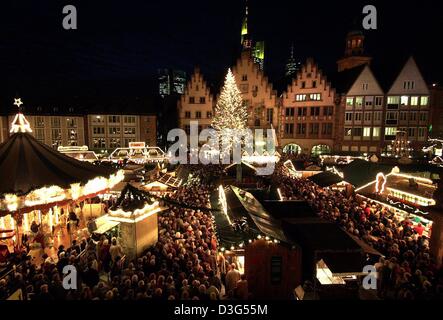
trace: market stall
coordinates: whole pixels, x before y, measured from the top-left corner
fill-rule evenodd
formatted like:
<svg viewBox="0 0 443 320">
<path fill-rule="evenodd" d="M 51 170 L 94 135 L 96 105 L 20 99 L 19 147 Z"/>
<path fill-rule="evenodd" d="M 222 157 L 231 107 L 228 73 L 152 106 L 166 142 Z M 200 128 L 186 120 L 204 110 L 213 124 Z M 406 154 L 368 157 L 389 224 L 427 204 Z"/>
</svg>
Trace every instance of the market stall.
<svg viewBox="0 0 443 320">
<path fill-rule="evenodd" d="M 63 223 L 72 223 L 69 215 L 77 217 L 74 225 L 78 226 L 78 215 L 81 211 L 82 201 L 106 192 L 122 180 L 124 176 L 122 171 L 117 172 L 112 168 L 94 165 L 86 162 L 82 162 L 61 153 L 45 145 L 34 138 L 29 123 L 20 111 L 15 117 L 12 123 L 9 139 L 0 145 L 0 209 L 0 229 L 16 230 L 12 239 L 14 243 L 21 242 L 25 234 L 27 240 L 43 247 L 50 242 L 48 238 L 54 235 L 57 228 Z M 22 103 L 16 100 L 18 106 Z"/>
</svg>

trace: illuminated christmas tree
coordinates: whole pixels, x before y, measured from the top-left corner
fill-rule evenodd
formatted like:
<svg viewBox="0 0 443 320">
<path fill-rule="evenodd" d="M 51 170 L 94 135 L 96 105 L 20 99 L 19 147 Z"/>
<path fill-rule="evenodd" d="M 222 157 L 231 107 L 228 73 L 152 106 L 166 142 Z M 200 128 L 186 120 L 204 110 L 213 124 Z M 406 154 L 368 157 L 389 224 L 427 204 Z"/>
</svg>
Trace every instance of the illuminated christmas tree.
<svg viewBox="0 0 443 320">
<path fill-rule="evenodd" d="M 230 69 L 229 69 L 225 79 L 225 82 L 219 98 L 216 105 L 214 117 L 212 123 L 213 128 L 217 131 L 220 143 L 223 147 L 219 150 L 223 153 L 230 152 L 234 143 L 241 142 L 242 137 L 241 136 L 247 127 L 247 119 L 248 115 L 246 106 L 243 103 L 242 97 L 236 83 L 235 78 Z"/>
</svg>

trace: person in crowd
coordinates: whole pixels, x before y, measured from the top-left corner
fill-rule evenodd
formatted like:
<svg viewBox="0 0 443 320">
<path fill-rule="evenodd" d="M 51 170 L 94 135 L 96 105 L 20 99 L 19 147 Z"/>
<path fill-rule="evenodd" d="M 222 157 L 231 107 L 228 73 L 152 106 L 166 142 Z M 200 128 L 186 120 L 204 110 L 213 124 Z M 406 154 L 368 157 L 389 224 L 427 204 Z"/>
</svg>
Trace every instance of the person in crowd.
<svg viewBox="0 0 443 320">
<path fill-rule="evenodd" d="M 239 281 L 237 282 L 236 287 L 235 294 L 236 292 L 236 297 L 241 300 L 246 300 L 249 298 L 248 283 L 245 274 L 242 274 Z"/>
<path fill-rule="evenodd" d="M 226 275 L 226 292 L 234 292 L 234 291 L 237 286 L 238 281 L 241 279 L 241 275 L 239 271 L 236 268 L 235 264 L 233 262 L 229 267 L 229 269 Z"/>
<path fill-rule="evenodd" d="M 123 251 L 122 247 L 117 243 L 117 241 L 116 237 L 113 237 L 111 241 L 111 245 L 109 249 L 110 254 L 112 262 L 115 262 L 116 258 L 119 257 L 123 257 L 124 254 Z"/>
</svg>

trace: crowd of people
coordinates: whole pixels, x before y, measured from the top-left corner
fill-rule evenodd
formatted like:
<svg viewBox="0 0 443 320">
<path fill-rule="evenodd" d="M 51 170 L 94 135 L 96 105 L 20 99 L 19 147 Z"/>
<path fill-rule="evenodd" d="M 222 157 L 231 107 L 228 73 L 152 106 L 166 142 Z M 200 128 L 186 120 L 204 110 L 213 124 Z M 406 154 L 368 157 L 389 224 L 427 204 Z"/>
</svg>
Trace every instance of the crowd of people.
<svg viewBox="0 0 443 320">
<path fill-rule="evenodd" d="M 414 223 L 408 218 L 404 219 L 377 203 L 369 201 L 365 201 L 354 194 L 347 196 L 345 192 L 320 187 L 309 180 L 293 178 L 284 166 L 279 166 L 274 176 L 274 182 L 279 185 L 285 199 L 306 200 L 321 217 L 336 222 L 345 230 L 351 234 L 360 238 L 384 255 L 375 265 L 377 269 L 379 296 L 385 299 L 398 299 L 402 300 L 443 298 L 443 270 L 438 268 L 430 253 L 429 246 L 429 239 L 424 234 L 424 226 L 420 223 Z"/>
<path fill-rule="evenodd" d="M 227 298 L 248 298 L 247 282 L 244 276 L 240 275 L 234 264 L 230 264 L 224 259 L 217 256 L 217 239 L 212 215 L 209 210 L 210 206 L 210 192 L 213 186 L 193 179 L 168 197 L 176 203 L 183 203 L 191 207 L 198 207 L 202 209 L 193 209 L 168 203 L 168 209 L 159 214 L 158 225 L 159 234 L 157 244 L 134 261 L 126 261 L 123 251 L 116 238 L 108 239 L 103 236 L 98 242 L 89 237 L 79 242 L 74 240 L 71 247 L 66 250 L 62 245 L 58 250 L 57 259 L 44 255 L 42 264 L 38 266 L 25 254 L 17 259 L 13 272 L 0 281 L 0 300 L 6 298 L 18 289 L 22 291 L 26 299 L 37 300 L 155 300 L 160 299 L 179 300 L 215 300 Z M 63 268 L 68 265 L 74 265 L 77 271 L 77 281 L 74 288 L 66 290 L 63 285 Z M 194 176 L 200 173 L 194 171 Z"/>
</svg>

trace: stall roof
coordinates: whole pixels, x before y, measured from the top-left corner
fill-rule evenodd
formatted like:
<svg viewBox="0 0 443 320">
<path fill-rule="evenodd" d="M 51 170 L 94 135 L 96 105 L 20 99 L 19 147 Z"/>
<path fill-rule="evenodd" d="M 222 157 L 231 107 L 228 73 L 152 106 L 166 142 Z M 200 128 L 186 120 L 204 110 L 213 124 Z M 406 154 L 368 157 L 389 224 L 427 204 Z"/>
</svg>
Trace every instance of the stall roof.
<svg viewBox="0 0 443 320">
<path fill-rule="evenodd" d="M 42 187 L 55 185 L 63 188 L 67 188 L 74 183 L 85 183 L 99 176 L 109 177 L 116 170 L 106 167 L 94 165 L 87 162 L 82 162 L 63 154 L 40 142 L 34 138 L 31 134 L 18 132 L 12 135 L 4 143 L 0 145 L 0 194 L 10 193 L 22 195 Z"/>
<path fill-rule="evenodd" d="M 270 237 L 287 243 L 294 244 L 291 240 L 286 237 L 281 227 L 281 222 L 278 220 L 273 218 L 255 197 L 250 193 L 233 186 L 231 187 L 238 200 L 241 204 L 244 207 L 258 229 L 261 232 Z"/>
<path fill-rule="evenodd" d="M 256 173 L 256 168 L 250 164 L 246 162 L 242 161 L 241 163 L 242 173 L 243 176 L 250 175 L 255 175 Z M 236 174 L 237 166 L 238 165 L 234 163 L 227 166 L 225 169 L 228 175 L 233 176 L 237 175 Z"/>
<path fill-rule="evenodd" d="M 421 197 L 433 199 L 433 195 L 437 188 L 435 185 L 428 183 L 423 183 L 419 181 L 418 182 L 416 187 L 411 186 L 409 178 L 405 176 L 393 174 L 386 175 L 386 188 L 392 188 L 408 193 L 416 195 Z M 376 182 L 375 181 L 359 191 L 359 193 L 366 194 L 372 194 L 374 191 Z M 410 177 L 413 178 L 413 176 Z"/>
<path fill-rule="evenodd" d="M 273 217 L 278 219 L 289 218 L 297 219 L 314 218 L 319 218 L 312 209 L 306 201 L 292 200 L 290 201 L 262 201 L 263 206 Z"/>
<path fill-rule="evenodd" d="M 349 164 L 343 167 L 342 171 L 344 175 L 344 181 L 348 182 L 358 188 L 374 180 L 376 176 L 380 171 L 386 174 L 391 172 L 394 166 L 376 163 L 359 159 L 356 159 Z"/>
<path fill-rule="evenodd" d="M 328 187 L 334 185 L 343 181 L 343 179 L 338 175 L 332 172 L 328 171 L 325 171 L 318 174 L 316 174 L 308 178 L 308 180 L 310 180 L 316 184 L 321 187 Z"/>
</svg>

